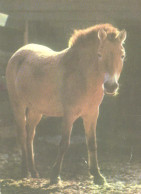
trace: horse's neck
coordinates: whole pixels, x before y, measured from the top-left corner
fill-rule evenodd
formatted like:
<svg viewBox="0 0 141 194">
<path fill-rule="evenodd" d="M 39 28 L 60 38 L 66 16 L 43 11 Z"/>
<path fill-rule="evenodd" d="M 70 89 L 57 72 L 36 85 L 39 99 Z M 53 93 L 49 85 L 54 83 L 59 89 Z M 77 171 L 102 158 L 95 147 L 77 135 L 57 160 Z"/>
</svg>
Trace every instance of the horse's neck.
<svg viewBox="0 0 141 194">
<path fill-rule="evenodd" d="M 96 57 L 97 59 L 97 49 L 95 48 L 90 48 L 84 47 L 86 48 L 77 49 L 72 52 L 72 56 L 71 57 L 72 59 L 76 59 L 72 65 L 77 67 L 76 69 L 81 73 L 85 74 L 86 78 L 87 78 L 87 82 L 94 82 L 98 80 L 98 82 L 102 82 L 103 80 L 103 71 L 99 66 Z"/>
<path fill-rule="evenodd" d="M 88 48 L 79 48 L 72 49 L 74 48 L 69 48 L 67 51 L 65 61 L 64 59 L 66 66 L 66 71 L 68 74 L 71 73 L 75 74 L 75 72 L 77 76 L 80 76 L 80 80 L 83 80 L 83 84 L 85 82 L 86 85 L 88 85 L 88 87 L 92 89 L 93 88 L 101 85 L 102 87 L 103 81 L 103 73 L 98 67 L 98 66 L 94 52 L 88 50 L 91 50 Z M 96 51 L 95 52 L 96 54 Z"/>
</svg>

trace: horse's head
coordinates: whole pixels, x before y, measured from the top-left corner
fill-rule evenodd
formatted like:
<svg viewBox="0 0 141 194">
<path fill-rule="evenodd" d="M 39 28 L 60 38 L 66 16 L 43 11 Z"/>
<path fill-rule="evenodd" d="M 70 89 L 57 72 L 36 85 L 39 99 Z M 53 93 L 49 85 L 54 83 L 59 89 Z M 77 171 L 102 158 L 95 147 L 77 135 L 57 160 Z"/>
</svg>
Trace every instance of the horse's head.
<svg viewBox="0 0 141 194">
<path fill-rule="evenodd" d="M 125 51 L 123 45 L 124 42 L 126 38 L 126 31 L 124 30 L 115 34 L 114 32 L 108 33 L 102 29 L 101 28 L 98 32 L 98 37 L 100 42 L 97 55 L 99 65 L 101 66 L 104 72 L 104 82 L 103 86 L 105 94 L 108 94 L 115 95 L 119 87 L 118 80 L 120 76 L 122 70 L 124 58 L 125 58 Z"/>
</svg>

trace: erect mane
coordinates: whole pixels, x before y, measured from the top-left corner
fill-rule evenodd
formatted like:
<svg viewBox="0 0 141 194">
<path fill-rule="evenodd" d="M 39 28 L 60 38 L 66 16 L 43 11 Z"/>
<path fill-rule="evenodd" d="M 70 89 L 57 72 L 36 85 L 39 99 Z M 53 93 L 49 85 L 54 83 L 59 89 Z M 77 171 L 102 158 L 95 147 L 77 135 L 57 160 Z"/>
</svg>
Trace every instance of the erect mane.
<svg viewBox="0 0 141 194">
<path fill-rule="evenodd" d="M 76 30 L 75 29 L 73 34 L 69 40 L 69 47 L 71 47 L 85 40 L 87 40 L 91 38 L 91 39 L 93 38 L 97 38 L 97 32 L 101 29 L 103 29 L 107 34 L 107 38 L 111 41 L 115 40 L 119 33 L 119 30 L 110 24 L 98 24 L 100 25 L 96 25 L 85 29 Z"/>
</svg>

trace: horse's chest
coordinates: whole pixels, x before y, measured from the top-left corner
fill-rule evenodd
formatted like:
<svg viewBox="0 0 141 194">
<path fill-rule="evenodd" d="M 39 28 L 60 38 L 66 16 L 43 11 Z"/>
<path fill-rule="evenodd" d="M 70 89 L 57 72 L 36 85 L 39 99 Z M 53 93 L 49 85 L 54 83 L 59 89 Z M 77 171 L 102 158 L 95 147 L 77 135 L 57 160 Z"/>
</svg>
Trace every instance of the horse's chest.
<svg viewBox="0 0 141 194">
<path fill-rule="evenodd" d="M 96 88 L 88 90 L 85 97 L 84 108 L 84 109 L 89 111 L 89 110 L 94 108 L 95 107 L 99 106 L 101 103 L 103 99 L 103 95 L 104 96 L 102 87 L 96 87 Z"/>
</svg>

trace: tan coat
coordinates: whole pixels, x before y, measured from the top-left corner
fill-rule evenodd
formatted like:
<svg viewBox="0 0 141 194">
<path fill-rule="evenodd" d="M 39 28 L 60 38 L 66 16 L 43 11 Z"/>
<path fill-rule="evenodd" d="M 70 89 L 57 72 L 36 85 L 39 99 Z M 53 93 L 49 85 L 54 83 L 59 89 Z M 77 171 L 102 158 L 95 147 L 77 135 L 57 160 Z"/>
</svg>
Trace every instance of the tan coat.
<svg viewBox="0 0 141 194">
<path fill-rule="evenodd" d="M 116 94 L 118 87 L 118 81 L 122 69 L 125 52 L 122 44 L 126 37 L 126 32 L 122 31 L 120 32 L 110 24 L 106 24 L 102 25 L 98 25 L 84 30 L 75 31 L 69 42 L 69 48 L 66 49 L 60 52 L 56 52 L 46 47 L 40 45 L 32 44 L 27 45 L 21 48 L 13 55 L 9 61 L 6 72 L 7 86 L 11 103 L 17 124 L 18 124 L 18 134 L 21 145 L 23 158 L 22 163 L 22 170 L 23 176 L 26 176 L 30 170 L 32 177 L 37 177 L 38 175 L 34 165 L 33 142 L 36 127 L 40 120 L 42 115 L 59 117 L 63 117 L 62 134 L 62 138 L 56 162 L 54 165 L 52 173 L 51 180 L 56 179 L 59 175 L 64 154 L 69 144 L 71 131 L 74 122 L 78 117 L 82 117 L 84 124 L 88 148 L 89 166 L 91 174 L 95 176 L 95 182 L 99 184 L 103 183 L 104 179 L 99 171 L 97 159 L 96 142 L 96 124 L 99 112 L 99 107 L 103 99 L 104 93 L 111 94 Z"/>
</svg>

